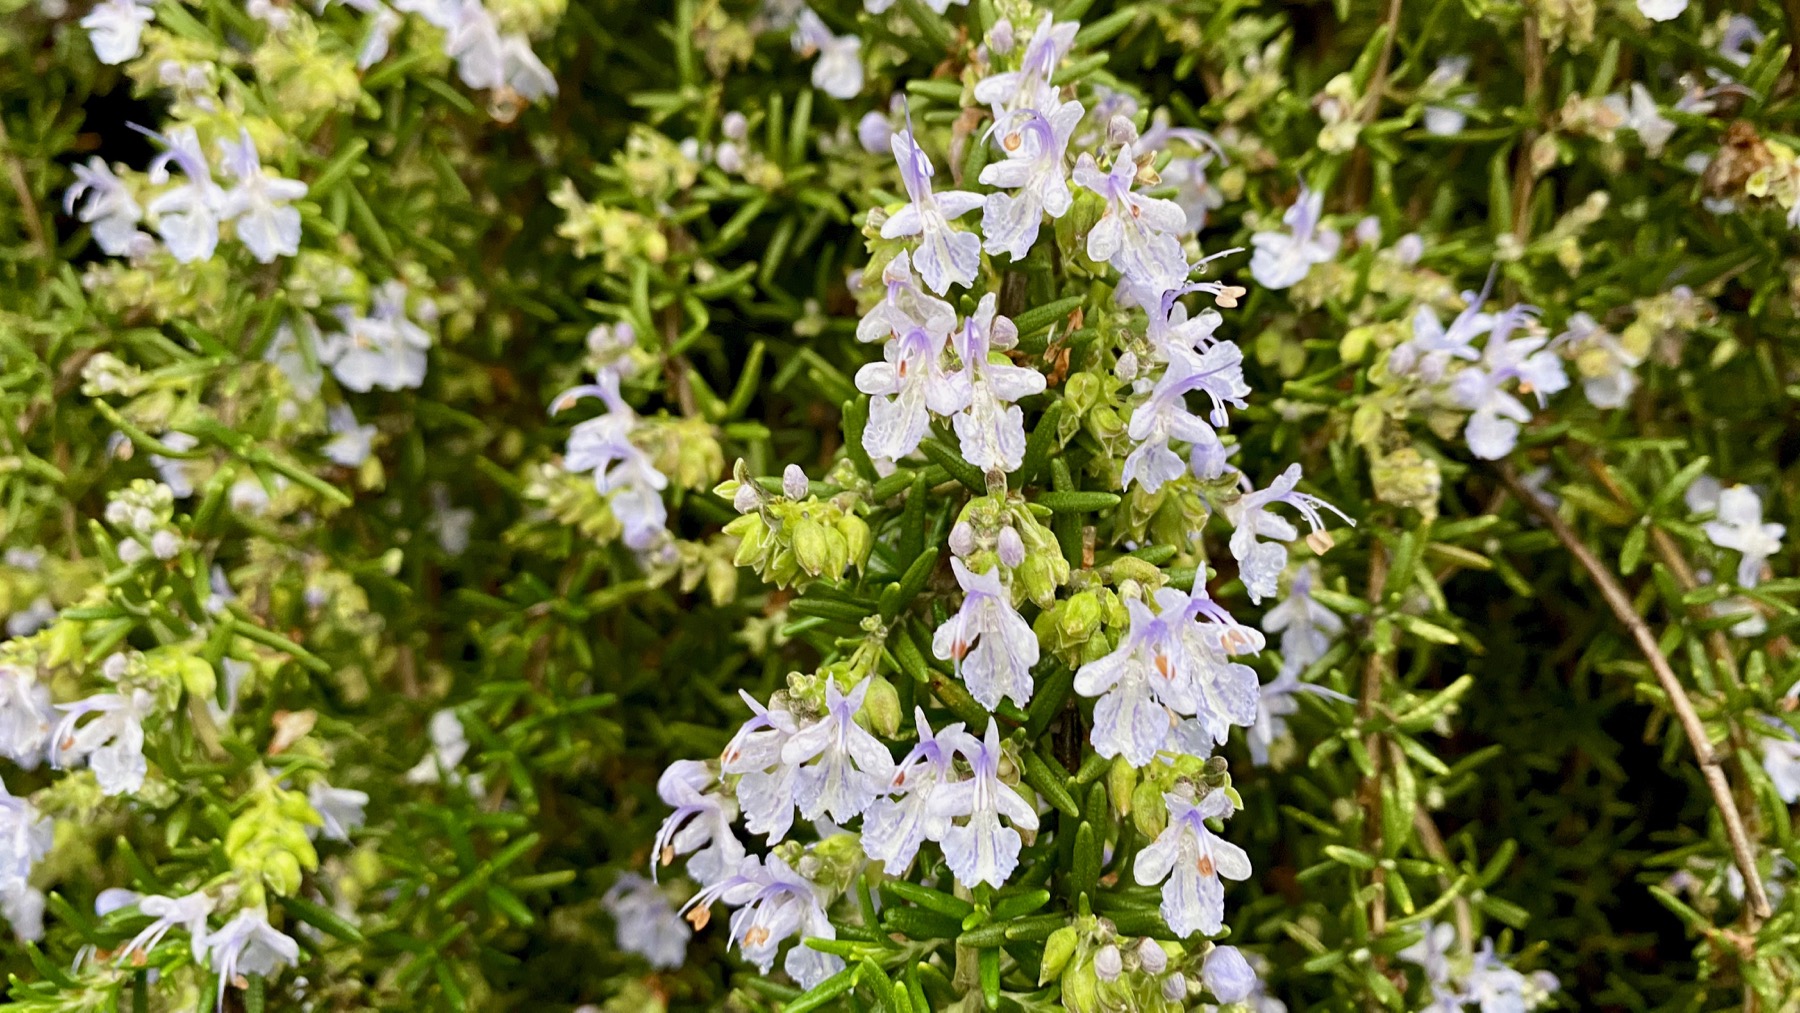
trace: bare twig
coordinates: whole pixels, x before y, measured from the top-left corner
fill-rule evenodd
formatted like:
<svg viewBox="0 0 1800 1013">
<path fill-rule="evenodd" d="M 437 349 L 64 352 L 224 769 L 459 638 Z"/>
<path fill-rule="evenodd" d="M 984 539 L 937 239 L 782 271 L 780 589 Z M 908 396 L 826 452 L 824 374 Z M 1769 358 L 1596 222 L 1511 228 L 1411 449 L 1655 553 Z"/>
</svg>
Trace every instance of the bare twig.
<svg viewBox="0 0 1800 1013">
<path fill-rule="evenodd" d="M 1374 853 L 1382 848 L 1382 813 L 1383 799 L 1381 784 L 1385 754 L 1381 737 L 1376 732 L 1367 732 L 1362 745 L 1371 765 L 1360 791 L 1362 807 L 1367 816 L 1366 846 Z M 1391 655 L 1376 645 L 1369 653 L 1365 663 L 1358 707 L 1359 722 L 1366 725 L 1373 719 Z M 1386 591 L 1389 563 L 1385 547 L 1378 541 L 1374 541 L 1370 552 L 1367 597 L 1373 613 L 1377 615 Z M 1378 864 L 1370 873 L 1373 889 L 1370 901 L 1369 922 L 1371 937 L 1378 937 L 1385 933 L 1387 925 L 1387 896 L 1386 869 Z M 1383 1005 L 1371 994 L 1368 1006 L 1379 1010 Z"/>
<path fill-rule="evenodd" d="M 1424 808 L 1415 809 L 1414 826 L 1427 855 L 1445 866 L 1451 864 L 1451 856 L 1432 818 Z M 1452 901 L 1459 945 L 1465 954 L 1473 950 L 1473 922 L 1472 907 L 1466 894 L 1458 893 Z M 1451 884 L 1447 876 L 1440 875 L 1440 885 L 1448 890 Z"/>
<path fill-rule="evenodd" d="M 41 215 L 22 165 L 16 154 L 11 149 L 11 140 L 2 118 L 0 118 L 0 149 L 5 151 L 6 168 L 10 183 L 20 204 L 22 216 L 37 257 L 48 257 L 51 251 L 43 226 Z"/>
<path fill-rule="evenodd" d="M 1599 588 L 1611 612 L 1627 630 L 1655 674 L 1693 750 L 1709 790 L 1722 817 L 1733 858 L 1744 880 L 1749 910 L 1753 916 L 1747 923 L 1754 932 L 1761 920 L 1770 917 L 1772 909 L 1757 868 L 1752 845 L 1723 769 L 1722 759 L 1714 749 L 1692 701 L 1663 654 L 1653 633 L 1634 607 L 1630 597 L 1604 563 L 1592 553 L 1556 511 L 1526 490 L 1510 467 L 1502 464 L 1497 472 L 1514 496 L 1547 526 Z"/>
</svg>

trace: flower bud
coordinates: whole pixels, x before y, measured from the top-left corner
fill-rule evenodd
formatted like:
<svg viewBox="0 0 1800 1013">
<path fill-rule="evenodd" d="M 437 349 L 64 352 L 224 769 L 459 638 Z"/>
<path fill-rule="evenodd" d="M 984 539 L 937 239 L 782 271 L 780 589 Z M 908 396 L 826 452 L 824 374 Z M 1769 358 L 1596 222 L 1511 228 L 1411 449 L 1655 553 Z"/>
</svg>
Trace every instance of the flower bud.
<svg viewBox="0 0 1800 1013">
<path fill-rule="evenodd" d="M 830 546 L 826 531 L 822 525 L 810 519 L 804 519 L 796 523 L 793 530 L 792 543 L 794 555 L 799 567 L 814 577 L 824 573 L 829 564 Z"/>
<path fill-rule="evenodd" d="M 758 506 L 760 501 L 754 486 L 748 483 L 744 483 L 739 485 L 733 496 L 733 507 L 741 514 L 747 514 L 755 510 Z"/>
<path fill-rule="evenodd" d="M 949 543 L 952 553 L 959 557 L 965 558 L 973 552 L 975 547 L 975 535 L 972 527 L 967 521 L 960 521 L 950 530 Z"/>
<path fill-rule="evenodd" d="M 893 737 L 898 730 L 901 718 L 900 700 L 896 689 L 891 682 L 881 675 L 871 675 L 869 679 L 869 687 L 861 710 L 867 717 L 870 730 L 883 737 Z"/>
<path fill-rule="evenodd" d="M 1017 531 L 1010 527 L 1001 528 L 998 538 L 999 558 L 1003 564 L 1010 568 L 1018 567 L 1023 563 L 1026 553 L 1025 546 Z"/>
<path fill-rule="evenodd" d="M 1161 992 L 1166 1001 L 1177 1003 L 1185 1000 L 1189 989 L 1187 980 L 1182 974 L 1172 974 L 1163 979 L 1161 983 Z"/>
<path fill-rule="evenodd" d="M 165 529 L 157 532 L 152 538 L 150 545 L 151 552 L 160 560 L 170 560 L 180 553 L 180 539 L 173 531 Z"/>
<path fill-rule="evenodd" d="M 803 470 L 796 464 L 790 464 L 784 469 L 782 482 L 783 492 L 789 499 L 798 500 L 806 498 L 809 492 L 809 481 Z"/>
<path fill-rule="evenodd" d="M 1046 942 L 1040 968 L 1039 986 L 1041 986 L 1060 975 L 1074 953 L 1077 945 L 1077 934 L 1074 926 L 1065 926 L 1053 932 Z"/>
<path fill-rule="evenodd" d="M 1201 973 L 1206 986 L 1221 1003 L 1241 1002 L 1247 999 L 1256 986 L 1257 979 L 1254 971 L 1239 950 L 1233 946 L 1216 946 L 1206 955 Z"/>
<path fill-rule="evenodd" d="M 1116 945 L 1108 944 L 1097 952 L 1094 959 L 1094 970 L 1101 981 L 1110 982 L 1117 980 L 1123 969 L 1122 955 Z"/>
<path fill-rule="evenodd" d="M 1107 144 L 1112 145 L 1119 145 L 1135 143 L 1139 136 L 1138 131 L 1134 123 L 1124 115 L 1116 114 L 1110 120 L 1107 127 Z"/>
<path fill-rule="evenodd" d="M 1160 975 L 1166 970 L 1168 962 L 1168 955 L 1156 941 L 1147 937 L 1141 940 L 1136 948 L 1138 958 L 1143 969 L 1153 975 Z"/>
</svg>

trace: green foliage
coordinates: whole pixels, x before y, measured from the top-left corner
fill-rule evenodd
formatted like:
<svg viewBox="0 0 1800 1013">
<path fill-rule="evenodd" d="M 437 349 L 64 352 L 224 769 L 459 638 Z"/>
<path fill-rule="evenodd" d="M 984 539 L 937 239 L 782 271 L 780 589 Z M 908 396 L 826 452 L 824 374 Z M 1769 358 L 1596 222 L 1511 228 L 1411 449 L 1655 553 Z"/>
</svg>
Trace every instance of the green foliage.
<svg viewBox="0 0 1800 1013">
<path fill-rule="evenodd" d="M 1241 947 L 1289 1009 L 1422 1009 L 1433 996 L 1416 948 L 1443 924 L 1459 978 L 1488 941 L 1509 966 L 1555 978 L 1561 1008 L 1795 1010 L 1800 980 L 1794 873 L 1796 591 L 1791 552 L 1751 568 L 1715 535 L 1720 482 L 1759 489 L 1764 521 L 1797 529 L 1799 71 L 1790 6 L 1700 4 L 1653 23 L 1634 4 L 1009 0 L 810 4 L 829 32 L 858 35 L 862 87 L 845 100 L 785 27 L 801 4 L 739 0 L 488 0 L 493 28 L 547 65 L 555 95 L 516 76 L 473 84 L 443 28 L 422 13 L 219 0 L 161 0 L 132 59 L 98 63 L 82 0 L 0 0 L 0 614 L 20 622 L 0 648 L 0 715 L 50 717 L 0 728 L 4 788 L 46 821 L 12 824 L 30 879 L 0 886 L 19 943 L 0 947 L 8 1003 L 26 1009 L 241 1009 L 1177 1010 L 1201 1004 L 1211 955 Z M 1134 178 L 1206 219 L 1184 254 L 1250 247 L 1310 188 L 1343 244 L 1284 289 L 1253 282 L 1243 253 L 1221 258 L 1183 313 L 1221 312 L 1252 392 L 1223 428 L 1241 474 L 1194 468 L 1153 490 L 1123 482 L 1157 342 L 1088 242 L 1109 208 L 1083 188 L 1022 259 L 989 252 L 975 282 L 945 295 L 960 320 L 991 294 L 1018 334 L 969 366 L 1031 370 L 1017 469 L 982 469 L 944 417 L 897 463 L 869 452 L 876 410 L 857 372 L 883 355 L 860 331 L 905 240 L 881 235 L 909 199 L 887 147 L 858 139 L 866 113 L 898 130 L 901 95 L 940 192 L 973 189 L 1006 140 L 975 88 L 1046 12 L 1082 25 L 1050 80 L 1091 113 L 1068 153 L 1117 153 L 1108 129 L 1159 138 Z M 899 758 L 916 744 L 912 714 L 999 735 L 998 782 L 1038 804 L 1006 884 L 960 884 L 935 842 L 903 871 L 865 860 L 866 842 L 801 821 L 785 843 L 739 835 L 812 882 L 835 932 L 790 943 L 838 961 L 813 987 L 744 965 L 720 905 L 696 906 L 684 965 L 652 968 L 610 890 L 658 867 L 665 909 L 701 886 L 658 843 L 672 761 L 709 760 L 714 791 L 743 791 L 717 761 L 748 714 L 739 692 L 808 720 L 865 686 L 859 720 Z M 1312 686 L 1207 758 L 1171 749 L 1143 766 L 1098 753 L 1076 673 L 1127 642 L 1132 609 L 1166 588 L 1210 596 L 1252 628 L 1276 604 L 1305 598 L 1344 628 L 1304 664 L 1232 640 L 1238 662 Z M 1428 327 L 1464 311 L 1488 277 L 1490 309 L 1527 304 L 1571 387 L 1521 398 L 1518 441 L 1490 460 L 1470 451 L 1471 408 L 1409 359 Z M 248 220 L 223 223 L 216 253 L 178 262 L 153 202 L 175 184 L 149 167 L 178 125 L 191 127 L 226 185 L 218 144 L 249 137 L 269 177 L 300 181 L 298 250 L 261 259 Z M 1249 853 L 1254 873 L 1229 885 L 1223 931 L 1180 934 L 1135 870 L 1182 794 L 1230 801 L 1210 830 Z M 997 580 L 1040 646 L 1030 697 L 984 705 L 934 637 L 965 600 L 951 561 Z M 255 911 L 299 944 L 295 958 L 222 978 L 182 929 L 141 950 L 149 914 L 102 891 L 209 898 L 203 932 Z M 1297 461 L 1309 492 L 1348 514 L 1295 545 L 1277 595 L 1255 593 L 1235 537 L 1249 497 Z M 588 374 L 617 377 L 631 445 L 661 478 L 662 527 L 574 462 Z M 92 156 L 115 167 L 147 230 L 131 251 L 103 253 L 99 222 L 63 197 Z M 107 694 L 143 726 L 141 777 L 112 769 L 52 711 Z M 378 379 L 348 365 L 374 335 L 403 334 Z M 351 823 L 334 788 L 368 796 Z"/>
</svg>

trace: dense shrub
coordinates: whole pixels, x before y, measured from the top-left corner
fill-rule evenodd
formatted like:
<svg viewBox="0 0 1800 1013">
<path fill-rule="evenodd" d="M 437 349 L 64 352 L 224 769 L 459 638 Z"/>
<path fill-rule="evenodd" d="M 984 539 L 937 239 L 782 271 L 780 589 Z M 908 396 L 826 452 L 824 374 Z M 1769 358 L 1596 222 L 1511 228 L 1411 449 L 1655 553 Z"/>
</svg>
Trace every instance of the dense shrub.
<svg viewBox="0 0 1800 1013">
<path fill-rule="evenodd" d="M 1182 1010 L 1800 1009 L 1791 806 L 1800 799 L 1796 591 L 1784 537 L 1796 503 L 1800 54 L 1793 3 L 1355 0 L 1280 6 L 1227 0 L 324 0 L 0 0 L 0 617 L 0 892 L 8 1002 L 25 1009 Z"/>
</svg>

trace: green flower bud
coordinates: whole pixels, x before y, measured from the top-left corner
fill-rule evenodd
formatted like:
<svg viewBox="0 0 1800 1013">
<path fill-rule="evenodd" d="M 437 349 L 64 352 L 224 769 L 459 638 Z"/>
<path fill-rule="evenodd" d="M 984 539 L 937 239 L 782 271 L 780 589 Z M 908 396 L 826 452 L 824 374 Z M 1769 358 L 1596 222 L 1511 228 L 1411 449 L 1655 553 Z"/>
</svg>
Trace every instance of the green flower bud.
<svg viewBox="0 0 1800 1013">
<path fill-rule="evenodd" d="M 1163 802 L 1161 786 L 1150 780 L 1142 780 L 1134 787 L 1131 802 L 1131 817 L 1138 831 L 1146 837 L 1153 838 L 1161 834 L 1167 823 L 1167 809 Z"/>
<path fill-rule="evenodd" d="M 859 717 L 866 717 L 870 730 L 883 737 L 893 737 L 898 730 L 902 716 L 899 695 L 891 682 L 882 675 L 870 675 L 869 686 Z"/>
<path fill-rule="evenodd" d="M 856 515 L 846 513 L 838 522 L 837 528 L 846 541 L 849 561 L 861 575 L 866 566 L 872 546 L 871 532 L 866 522 Z M 836 572 L 842 574 L 841 568 Z"/>
<path fill-rule="evenodd" d="M 1130 816 L 1134 808 L 1136 799 L 1134 795 L 1138 779 L 1138 771 L 1121 755 L 1115 756 L 1108 772 L 1108 797 L 1113 800 L 1118 817 Z"/>
<path fill-rule="evenodd" d="M 793 525 L 792 534 L 793 553 L 800 568 L 810 575 L 817 576 L 825 572 L 829 564 L 831 549 L 825 528 L 815 520 L 803 519 Z"/>
<path fill-rule="evenodd" d="M 1040 987 L 1061 974 L 1075 953 L 1078 941 L 1076 929 L 1072 926 L 1065 926 L 1053 932 L 1046 941 L 1041 963 L 1039 982 Z"/>
</svg>

